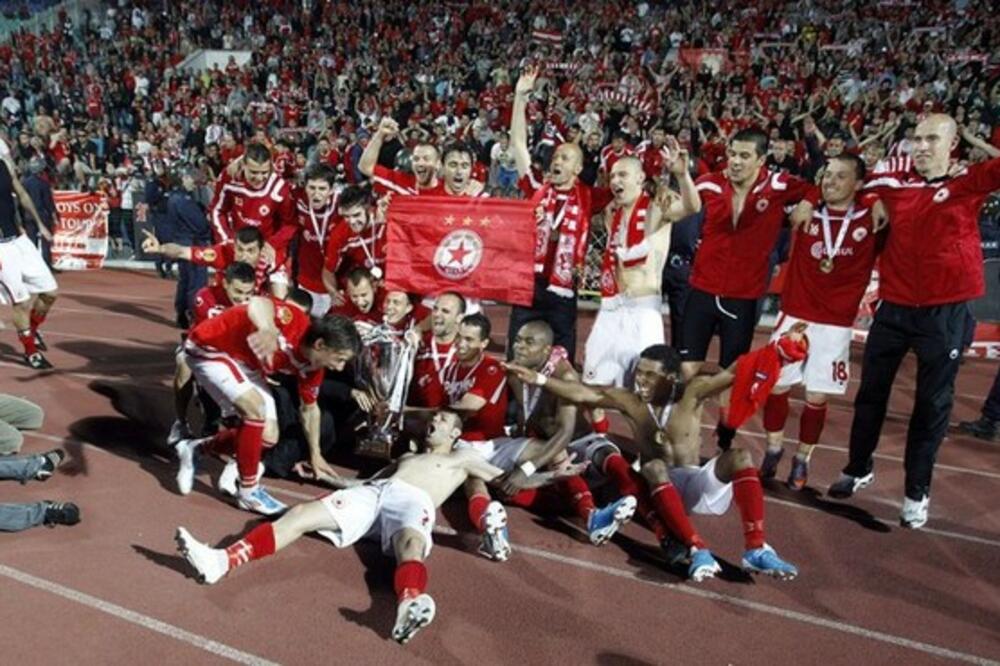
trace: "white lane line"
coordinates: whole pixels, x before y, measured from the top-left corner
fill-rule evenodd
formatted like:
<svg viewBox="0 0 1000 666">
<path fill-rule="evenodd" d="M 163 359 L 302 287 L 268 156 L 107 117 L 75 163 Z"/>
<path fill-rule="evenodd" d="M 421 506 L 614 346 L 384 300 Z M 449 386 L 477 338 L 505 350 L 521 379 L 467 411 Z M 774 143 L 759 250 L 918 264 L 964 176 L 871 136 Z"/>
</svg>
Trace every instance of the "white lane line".
<svg viewBox="0 0 1000 666">
<path fill-rule="evenodd" d="M 919 532 L 1000 548 L 1000 541 L 963 533 L 924 527 Z M 25 431 L 21 433 L 27 437 L 39 439 L 59 444 L 71 443 L 111 455 L 116 455 L 94 444 L 71 437 L 62 437 L 34 431 Z M 795 509 L 806 510 L 822 513 L 831 513 L 818 508 L 778 498 L 765 494 L 765 501 Z M 304 493 L 275 486 L 270 484 L 267 489 L 274 493 L 281 494 L 298 500 L 309 501 L 316 499 L 317 495 Z M 875 520 L 886 525 L 894 525 L 897 520 L 872 516 Z M 326 489 L 319 488 L 317 493 L 322 493 Z M 207 485 L 214 486 L 209 478 Z M 450 534 L 453 532 L 441 532 Z"/>
<path fill-rule="evenodd" d="M 995 479 L 1000 479 L 1000 473 L 945 464 L 939 462 L 934 465 L 935 470 L 943 470 Z M 766 433 L 746 430 L 738 430 L 738 434 L 759 439 L 767 439 Z M 874 453 L 874 458 L 899 462 L 904 462 L 904 457 L 887 454 Z M 849 449 L 845 447 L 838 447 L 830 445 L 817 444 L 815 448 L 825 450 L 849 453 Z M 701 429 L 715 432 L 716 426 L 712 425 L 702 424 Z M 783 438 L 783 444 L 798 444 L 797 440 L 789 438 Z"/>
<path fill-rule="evenodd" d="M 135 611 L 42 578 L 37 577 L 8 566 L 0 564 L 0 575 L 10 579 L 55 595 L 182 642 L 237 663 L 259 666 L 277 666 L 276 663 L 216 641 Z"/>
<path fill-rule="evenodd" d="M 984 657 L 962 652 L 851 624 L 781 607 L 731 596 L 686 584 L 680 584 L 640 577 L 636 572 L 579 559 L 523 545 L 515 545 L 515 552 L 609 575 L 646 585 L 663 588 L 700 598 L 720 602 L 789 620 L 857 636 L 938 657 L 983 666 L 1000 666 L 1000 662 Z"/>
<path fill-rule="evenodd" d="M 141 302 L 172 301 L 173 295 L 161 296 L 142 296 L 110 294 L 107 292 L 93 292 L 71 291 L 60 290 L 58 295 L 67 297 L 82 296 L 84 297 L 97 298 L 110 301 L 137 301 Z"/>
</svg>

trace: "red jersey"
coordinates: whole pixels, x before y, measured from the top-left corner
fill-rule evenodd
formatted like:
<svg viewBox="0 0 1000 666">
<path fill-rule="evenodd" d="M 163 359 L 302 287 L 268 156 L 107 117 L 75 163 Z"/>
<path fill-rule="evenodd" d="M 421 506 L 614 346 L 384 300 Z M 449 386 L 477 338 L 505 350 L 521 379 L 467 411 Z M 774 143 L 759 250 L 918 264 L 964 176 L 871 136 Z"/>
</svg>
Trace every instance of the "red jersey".
<svg viewBox="0 0 1000 666">
<path fill-rule="evenodd" d="M 452 361 L 454 357 L 454 342 L 441 342 L 436 340 L 431 331 L 427 331 L 424 335 L 415 357 L 409 400 L 409 404 L 421 407 L 445 407 L 448 401 L 443 388 L 444 378 L 444 370 Z"/>
<path fill-rule="evenodd" d="M 214 284 L 221 285 L 224 279 L 223 271 L 235 261 L 235 242 L 231 240 L 206 247 L 198 246 L 191 247 L 191 263 L 216 269 Z M 287 262 L 282 251 L 277 251 L 275 263 L 268 263 L 261 255 L 255 267 L 255 293 L 262 294 L 266 292 L 266 288 L 270 282 L 287 283 Z"/>
<path fill-rule="evenodd" d="M 945 177 L 929 181 L 915 173 L 893 173 L 876 176 L 866 184 L 865 190 L 876 194 L 885 204 L 889 217 L 890 228 L 880 260 L 880 297 L 892 303 L 907 306 L 928 306 L 960 302 L 977 298 L 985 293 L 982 251 L 978 224 L 979 212 L 985 199 L 992 191 L 1000 189 L 1000 157 L 986 162 L 970 165 L 953 178 Z"/>
<path fill-rule="evenodd" d="M 297 249 L 298 269 L 298 282 L 300 287 L 316 293 L 326 293 L 322 280 L 322 273 L 325 261 L 325 248 L 328 240 L 333 234 L 334 230 L 348 225 L 342 223 L 338 225 L 338 218 L 336 214 L 336 197 L 328 206 L 318 210 L 311 210 L 305 193 L 300 191 L 296 195 L 295 219 L 299 230 Z"/>
<path fill-rule="evenodd" d="M 195 295 L 193 311 L 193 320 L 191 326 L 193 328 L 204 321 L 217 316 L 233 305 L 225 291 L 220 285 L 202 287 Z"/>
<path fill-rule="evenodd" d="M 290 185 L 275 172 L 271 173 L 264 185 L 258 189 L 251 189 L 242 178 L 233 179 L 224 170 L 217 183 L 215 197 L 210 207 L 213 230 L 218 241 L 227 241 L 239 230 L 246 227 L 259 228 L 265 240 L 277 249 L 284 250 L 298 228 L 294 224 L 294 203 Z"/>
<path fill-rule="evenodd" d="M 803 180 L 785 173 L 773 173 L 762 168 L 755 183 L 747 194 L 741 214 L 735 223 L 733 217 L 733 187 L 724 173 L 714 173 L 699 177 L 695 183 L 701 197 L 704 214 L 700 243 L 695 256 L 690 282 L 693 287 L 710 294 L 727 298 L 756 299 L 764 295 L 768 282 L 768 258 L 776 242 L 785 218 L 785 207 L 806 199 L 814 203 L 818 200 L 818 188 Z"/>
<path fill-rule="evenodd" d="M 376 289 L 374 296 L 374 301 L 371 309 L 367 312 L 362 312 L 350 299 L 346 299 L 342 305 L 331 308 L 330 313 L 344 316 L 355 322 L 360 322 L 375 325 L 379 325 L 383 323 L 383 314 L 382 305 L 384 301 L 385 295 L 381 289 Z"/>
<path fill-rule="evenodd" d="M 503 436 L 508 400 L 506 388 L 506 374 L 499 362 L 494 358 L 484 355 L 471 366 L 466 366 L 455 360 L 443 369 L 443 387 L 449 404 L 458 403 L 467 392 L 480 397 L 486 401 L 485 405 L 476 412 L 465 416 L 463 435 L 464 439 L 485 440 Z"/>
<path fill-rule="evenodd" d="M 300 342 L 310 326 L 310 317 L 297 307 L 272 298 L 275 312 L 274 322 L 279 331 L 279 348 L 267 366 L 252 352 L 247 338 L 257 330 L 248 314 L 248 305 L 235 306 L 195 326 L 190 332 L 189 341 L 207 351 L 221 352 L 264 374 L 277 373 L 295 375 L 298 379 L 300 397 L 304 403 L 312 404 L 316 402 L 323 377 L 323 368 L 312 368 L 299 350 Z"/>
<path fill-rule="evenodd" d="M 867 205 L 857 202 L 849 220 L 845 219 L 847 211 L 822 208 L 814 212 L 813 219 L 794 234 L 786 281 L 781 293 L 781 308 L 784 313 L 810 322 L 840 326 L 851 326 L 857 317 L 859 306 L 869 283 L 877 252 L 877 246 L 870 209 Z M 829 256 L 829 249 L 835 249 L 833 269 L 828 273 L 821 270 L 821 262 Z M 824 212 L 828 213 L 829 237 L 824 232 Z"/>
<path fill-rule="evenodd" d="M 373 222 L 369 227 L 356 234 L 351 230 L 349 225 L 345 223 L 337 225 L 330 234 L 324 253 L 324 267 L 330 272 L 343 276 L 356 267 L 362 267 L 372 270 L 376 266 L 384 277 L 387 252 L 387 236 L 385 224 Z"/>
</svg>

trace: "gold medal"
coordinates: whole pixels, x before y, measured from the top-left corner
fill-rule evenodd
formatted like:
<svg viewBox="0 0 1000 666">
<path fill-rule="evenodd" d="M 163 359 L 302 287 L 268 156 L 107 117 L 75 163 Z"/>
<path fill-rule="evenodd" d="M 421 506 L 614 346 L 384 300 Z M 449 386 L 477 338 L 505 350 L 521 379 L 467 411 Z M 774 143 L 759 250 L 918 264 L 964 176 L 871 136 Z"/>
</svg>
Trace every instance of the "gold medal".
<svg viewBox="0 0 1000 666">
<path fill-rule="evenodd" d="M 832 272 L 834 268 L 834 260 L 830 257 L 824 257 L 819 263 L 819 268 L 823 273 L 828 274 Z"/>
<path fill-rule="evenodd" d="M 664 445 L 666 441 L 666 437 L 663 430 L 658 430 L 656 434 L 655 439 L 656 443 L 660 445 Z"/>
</svg>

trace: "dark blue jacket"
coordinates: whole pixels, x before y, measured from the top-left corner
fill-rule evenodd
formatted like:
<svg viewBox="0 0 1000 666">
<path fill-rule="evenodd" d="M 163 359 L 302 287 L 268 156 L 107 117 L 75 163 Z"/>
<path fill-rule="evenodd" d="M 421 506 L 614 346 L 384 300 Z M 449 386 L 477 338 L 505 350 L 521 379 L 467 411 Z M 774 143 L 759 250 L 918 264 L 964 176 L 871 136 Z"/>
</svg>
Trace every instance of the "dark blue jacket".
<svg viewBox="0 0 1000 666">
<path fill-rule="evenodd" d="M 211 229 L 203 208 L 193 199 L 192 193 L 182 190 L 172 191 L 167 200 L 167 216 L 174 231 L 176 241 L 183 245 L 208 243 L 211 239 Z"/>
</svg>

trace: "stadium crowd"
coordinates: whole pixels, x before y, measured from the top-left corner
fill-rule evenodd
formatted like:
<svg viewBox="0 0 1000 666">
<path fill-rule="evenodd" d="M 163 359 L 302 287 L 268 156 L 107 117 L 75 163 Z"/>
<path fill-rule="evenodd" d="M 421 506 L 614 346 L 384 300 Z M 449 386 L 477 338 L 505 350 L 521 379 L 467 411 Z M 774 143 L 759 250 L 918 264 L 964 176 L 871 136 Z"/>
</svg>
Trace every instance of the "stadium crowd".
<svg viewBox="0 0 1000 666">
<path fill-rule="evenodd" d="M 396 556 L 400 608 L 393 637 L 404 642 L 434 617 L 425 568 L 435 508 L 461 486 L 485 556 L 500 562 L 510 556 L 504 504 L 535 508 L 539 485 L 553 485 L 599 546 L 635 513 L 695 582 L 715 576 L 720 566 L 686 515 L 741 512 L 745 570 L 793 579 L 799 570 L 765 541 L 762 480 L 774 477 L 781 457 L 789 388 L 804 383 L 806 399 L 788 486 L 801 491 L 826 417 L 826 396 L 845 393 L 850 369 L 850 328 L 879 251 L 883 253 L 883 303 L 867 344 L 847 467 L 828 493 L 844 500 L 873 481 L 872 460 L 899 360 L 912 345 L 928 378 L 918 388 L 907 451 L 902 525 L 917 529 L 927 522 L 932 466 L 947 423 L 960 352 L 971 329 L 968 303 L 984 292 L 979 268 L 937 250 L 912 225 L 921 205 L 939 204 L 964 257 L 979 257 L 979 209 L 1000 178 L 1000 90 L 994 58 L 1000 21 L 985 5 L 961 2 L 560 2 L 543 6 L 519 0 L 492 3 L 316 2 L 145 3 L 122 0 L 42 35 L 18 33 L 0 47 L 5 160 L 28 180 L 12 187 L 26 209 L 25 226 L 50 225 L 57 212 L 46 201 L 53 186 L 106 192 L 121 248 L 157 256 L 162 274 L 181 262 L 176 320 L 186 330 L 175 374 L 177 420 L 171 432 L 180 494 L 190 493 L 199 451 L 231 458 L 217 485 L 243 509 L 283 518 L 256 527 L 227 549 L 213 549 L 179 528 L 180 550 L 208 583 L 317 529 L 339 546 L 350 545 L 378 519 L 385 551 Z M 419 195 L 538 197 L 534 303 L 512 310 L 506 365 L 488 355 L 492 324 L 474 303 L 453 292 L 414 295 L 384 290 L 386 200 Z M 426 454 L 405 458 L 375 485 L 341 479 L 327 461 L 352 427 L 343 420 L 378 411 L 375 399 L 349 368 L 367 330 L 383 322 L 416 348 L 409 406 L 426 412 Z M 591 217 L 601 216 L 607 247 L 598 247 L 601 305 L 577 375 L 576 293 Z M 18 333 L 31 367 L 47 368 L 40 328 L 55 297 L 55 282 L 42 280 L 35 307 L 14 299 Z M 750 351 L 762 296 L 776 262 L 789 260 L 791 277 L 776 333 L 766 348 Z M 325 479 L 343 490 L 288 510 L 259 483 L 262 472 Z M 733 443 L 736 428 L 761 408 L 769 444 L 763 463 Z M 608 438 L 606 410 L 620 412 L 633 431 L 640 472 Z M 249 51 L 249 59 L 192 72 L 181 64 L 197 48 Z M 703 406 L 719 398 L 718 456 L 699 464 Z M 900 279 L 907 252 L 938 260 L 941 282 Z M 204 437 L 194 437 L 186 417 L 195 384 L 208 419 Z M 595 503 L 581 461 L 614 490 L 603 507 Z M 718 373 L 700 372 L 714 335 L 722 341 Z M 660 298 L 670 298 L 672 348 L 665 344 Z M 352 502 L 378 504 L 364 520 L 343 506 Z"/>
</svg>

